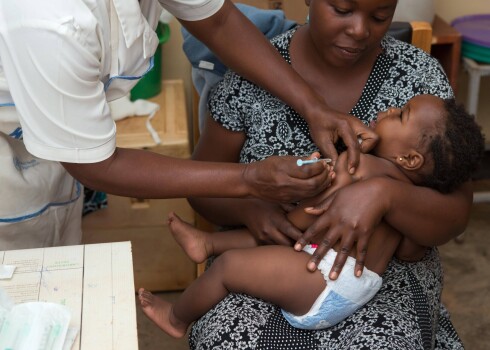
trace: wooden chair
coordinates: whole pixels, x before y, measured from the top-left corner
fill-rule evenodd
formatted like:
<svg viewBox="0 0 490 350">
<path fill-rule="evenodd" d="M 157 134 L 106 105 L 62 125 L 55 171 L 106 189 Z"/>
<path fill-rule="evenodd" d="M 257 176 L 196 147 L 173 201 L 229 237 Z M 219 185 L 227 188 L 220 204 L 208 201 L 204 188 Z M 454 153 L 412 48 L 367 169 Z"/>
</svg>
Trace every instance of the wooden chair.
<svg viewBox="0 0 490 350">
<path fill-rule="evenodd" d="M 388 34 L 400 40 L 411 43 L 413 45 L 429 53 L 430 53 L 431 49 L 432 37 L 432 27 L 429 22 L 417 21 L 412 22 L 393 22 L 389 29 Z"/>
</svg>

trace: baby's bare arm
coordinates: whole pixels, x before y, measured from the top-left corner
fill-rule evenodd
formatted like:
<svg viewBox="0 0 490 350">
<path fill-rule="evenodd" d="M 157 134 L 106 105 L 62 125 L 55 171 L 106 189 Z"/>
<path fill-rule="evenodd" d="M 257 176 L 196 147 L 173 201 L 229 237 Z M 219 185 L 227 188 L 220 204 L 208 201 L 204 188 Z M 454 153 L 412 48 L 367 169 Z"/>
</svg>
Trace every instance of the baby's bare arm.
<svg viewBox="0 0 490 350">
<path fill-rule="evenodd" d="M 355 176 L 350 175 L 347 169 L 348 164 L 347 153 L 343 152 L 339 157 L 334 167 L 335 177 L 331 185 L 326 190 L 314 197 L 301 201 L 295 209 L 288 213 L 288 219 L 297 227 L 302 231 L 309 227 L 313 223 L 316 218 L 316 216 L 308 214 L 303 210 L 305 208 L 313 206 L 321 202 L 340 188 L 349 185 L 355 181 Z M 361 154 L 361 161 L 358 168 L 357 168 L 356 174 L 362 166 L 362 162 L 363 154 Z"/>
<path fill-rule="evenodd" d="M 314 222 L 316 216 L 305 213 L 304 208 L 315 206 L 339 189 L 355 182 L 378 176 L 386 176 L 403 181 L 409 181 L 407 177 L 392 163 L 384 159 L 368 154 L 361 154 L 359 165 L 356 169 L 356 171 L 352 176 L 348 171 L 348 164 L 347 153 L 343 152 L 339 157 L 334 167 L 335 177 L 331 186 L 317 196 L 304 200 L 292 211 L 288 215 L 288 219 L 297 227 L 303 231 Z"/>
</svg>

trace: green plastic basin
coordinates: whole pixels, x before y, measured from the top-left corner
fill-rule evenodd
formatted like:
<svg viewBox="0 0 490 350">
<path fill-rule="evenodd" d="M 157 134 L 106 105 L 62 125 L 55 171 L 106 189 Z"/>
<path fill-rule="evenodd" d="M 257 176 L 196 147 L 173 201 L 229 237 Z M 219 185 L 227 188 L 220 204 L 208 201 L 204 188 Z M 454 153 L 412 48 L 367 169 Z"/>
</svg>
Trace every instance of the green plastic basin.
<svg viewBox="0 0 490 350">
<path fill-rule="evenodd" d="M 156 33 L 159 39 L 159 44 L 154 55 L 154 66 L 133 88 L 130 93 L 130 97 L 132 101 L 139 99 L 147 99 L 156 96 L 161 92 L 162 70 L 162 45 L 167 42 L 170 36 L 170 27 L 166 23 L 159 22 L 159 23 L 156 29 Z"/>
</svg>

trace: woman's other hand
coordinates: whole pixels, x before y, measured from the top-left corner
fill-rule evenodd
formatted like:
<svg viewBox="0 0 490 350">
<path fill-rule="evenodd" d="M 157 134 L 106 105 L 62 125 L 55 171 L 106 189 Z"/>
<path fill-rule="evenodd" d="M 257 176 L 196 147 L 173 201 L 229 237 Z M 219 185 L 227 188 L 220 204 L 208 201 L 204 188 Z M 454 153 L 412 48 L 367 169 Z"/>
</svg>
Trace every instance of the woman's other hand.
<svg viewBox="0 0 490 350">
<path fill-rule="evenodd" d="M 255 238 L 262 244 L 274 244 L 290 246 L 301 237 L 302 232 L 291 223 L 287 218 L 287 213 L 295 207 L 293 205 L 289 205 L 269 203 L 261 201 L 257 201 L 257 205 L 254 206 L 254 210 L 246 215 L 245 224 Z"/>
<path fill-rule="evenodd" d="M 354 183 L 338 190 L 319 205 L 304 210 L 308 213 L 319 216 L 317 220 L 307 229 L 297 243 L 294 249 L 299 250 L 310 242 L 318 242 L 318 246 L 307 265 L 308 270 L 312 271 L 316 270 L 317 265 L 326 254 L 328 250 L 338 243 L 339 251 L 329 275 L 330 279 L 336 279 L 340 273 L 352 249 L 356 245 L 356 263 L 355 274 L 359 277 L 363 270 L 366 253 L 366 248 L 370 237 L 389 209 L 389 196 L 384 193 L 386 189 L 379 183 L 377 177 L 360 182 Z"/>
<path fill-rule="evenodd" d="M 247 165 L 243 174 L 244 181 L 251 190 L 252 196 L 266 200 L 278 201 L 286 203 L 296 202 L 302 199 L 314 196 L 327 188 L 330 184 L 332 180 L 332 173 L 325 162 L 319 162 L 302 166 L 298 166 L 296 162 L 298 158 L 290 156 L 273 156 L 259 162 L 254 162 Z"/>
</svg>

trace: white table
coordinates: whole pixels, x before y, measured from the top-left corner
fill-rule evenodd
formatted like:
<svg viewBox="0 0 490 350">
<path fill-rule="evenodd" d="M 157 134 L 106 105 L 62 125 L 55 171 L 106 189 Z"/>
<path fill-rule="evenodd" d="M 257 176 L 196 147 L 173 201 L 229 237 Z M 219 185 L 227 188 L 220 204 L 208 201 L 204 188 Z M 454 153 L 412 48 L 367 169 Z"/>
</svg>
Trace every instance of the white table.
<svg viewBox="0 0 490 350">
<path fill-rule="evenodd" d="M 78 327 L 80 331 L 71 350 L 134 350 L 138 349 L 135 298 L 131 246 L 130 242 L 111 243 L 22 250 L 0 251 L 0 264 L 15 265 L 16 269 L 11 279 L 0 279 L 0 287 L 4 289 L 15 303 L 34 301 L 42 301 L 59 303 L 67 306 L 72 314 L 71 327 Z"/>
</svg>

